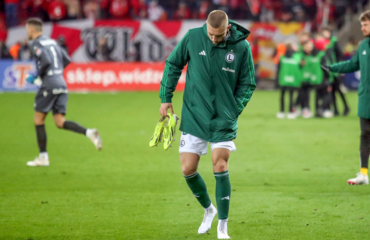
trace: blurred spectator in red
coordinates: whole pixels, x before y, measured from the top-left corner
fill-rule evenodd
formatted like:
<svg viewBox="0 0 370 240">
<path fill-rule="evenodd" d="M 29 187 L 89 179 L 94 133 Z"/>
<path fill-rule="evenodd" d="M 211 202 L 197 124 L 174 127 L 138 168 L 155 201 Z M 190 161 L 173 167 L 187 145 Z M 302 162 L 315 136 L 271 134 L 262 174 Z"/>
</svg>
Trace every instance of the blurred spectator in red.
<svg viewBox="0 0 370 240">
<path fill-rule="evenodd" d="M 48 10 L 50 1 L 48 0 L 29 0 L 30 3 L 31 1 L 32 11 L 32 16 L 35 16 L 40 18 L 44 21 L 49 21 L 50 18 L 49 17 Z M 26 16 L 25 20 L 26 19 L 30 16 Z"/>
<path fill-rule="evenodd" d="M 149 20 L 154 21 L 166 20 L 166 13 L 162 7 L 160 6 L 156 0 L 154 0 L 149 3 L 148 13 L 149 15 Z"/>
<path fill-rule="evenodd" d="M 7 48 L 4 42 L 2 41 L 0 41 L 0 59 L 9 59 L 13 58 L 11 57 Z"/>
<path fill-rule="evenodd" d="M 90 0 L 91 1 L 87 1 L 83 7 L 83 12 L 85 17 L 89 19 L 95 19 L 99 18 L 99 6 L 97 2 L 96 1 Z"/>
<path fill-rule="evenodd" d="M 316 0 L 302 0 L 303 5 L 304 3 L 305 9 L 305 13 L 308 19 L 314 19 L 316 15 L 317 9 Z"/>
<path fill-rule="evenodd" d="M 99 4 L 100 12 L 99 14 L 100 18 L 105 19 L 109 18 L 110 16 L 109 11 L 111 0 L 90 0 L 93 1 Z"/>
<path fill-rule="evenodd" d="M 19 4 L 19 0 L 5 0 L 5 7 L 6 21 L 6 25 L 9 27 L 15 26 L 19 23 L 18 18 Z"/>
<path fill-rule="evenodd" d="M 81 16 L 81 8 L 79 0 L 64 0 L 67 8 L 67 18 L 70 19 L 79 19 Z"/>
<path fill-rule="evenodd" d="M 7 30 L 8 32 L 7 27 L 5 21 L 5 15 L 4 13 L 0 13 L 0 41 L 6 41 L 7 37 Z"/>
<path fill-rule="evenodd" d="M 318 11 L 316 17 L 316 23 L 318 28 L 323 25 L 323 26 L 327 26 L 329 23 L 333 22 L 334 18 L 334 12 L 335 8 L 333 4 L 332 5 L 332 0 L 318 0 Z"/>
<path fill-rule="evenodd" d="M 118 19 L 129 19 L 130 17 L 130 8 L 128 0 L 112 0 L 111 4 L 110 5 L 109 11 L 112 17 Z"/>
<path fill-rule="evenodd" d="M 9 52 L 11 56 L 13 59 L 14 60 L 18 60 L 19 55 L 19 51 L 21 47 L 21 42 L 17 42 L 17 43 L 11 46 L 9 50 Z"/>
<path fill-rule="evenodd" d="M 148 18 L 148 8 L 145 0 L 134 0 L 130 3 L 132 4 L 134 17 L 140 19 L 144 19 Z"/>
<path fill-rule="evenodd" d="M 207 19 L 207 17 L 210 11 L 211 11 L 210 6 L 210 5 L 209 1 L 205 0 L 200 3 L 199 12 L 198 18 L 201 19 Z"/>
<path fill-rule="evenodd" d="M 330 40 L 325 38 L 321 33 L 317 33 L 315 37 L 315 41 L 314 43 L 315 49 L 319 50 L 320 51 L 325 51 L 325 50 L 327 46 L 330 42 Z"/>
<path fill-rule="evenodd" d="M 177 20 L 189 19 L 190 17 L 190 11 L 188 7 L 187 7 L 185 2 L 180 2 L 177 10 L 174 15 L 174 19 Z"/>
<path fill-rule="evenodd" d="M 49 16 L 52 21 L 59 21 L 65 19 L 67 15 L 67 12 L 66 7 L 63 1 L 64 0 L 51 0 L 50 5 L 49 3 L 48 10 Z"/>
</svg>

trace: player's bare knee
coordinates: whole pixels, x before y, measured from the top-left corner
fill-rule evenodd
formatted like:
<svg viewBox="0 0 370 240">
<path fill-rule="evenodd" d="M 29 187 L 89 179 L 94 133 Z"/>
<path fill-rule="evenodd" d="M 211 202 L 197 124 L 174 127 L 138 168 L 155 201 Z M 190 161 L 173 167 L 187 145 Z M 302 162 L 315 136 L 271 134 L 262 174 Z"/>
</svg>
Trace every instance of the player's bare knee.
<svg viewBox="0 0 370 240">
<path fill-rule="evenodd" d="M 220 158 L 221 159 L 217 159 L 213 161 L 213 168 L 214 172 L 223 172 L 228 170 L 228 160 Z"/>
<path fill-rule="evenodd" d="M 56 126 L 60 129 L 62 129 L 64 124 L 64 120 L 60 119 L 55 119 L 55 122 Z"/>
<path fill-rule="evenodd" d="M 40 125 L 44 125 L 44 119 L 40 118 L 35 116 L 34 119 L 34 123 L 36 126 Z"/>
<path fill-rule="evenodd" d="M 184 176 L 188 176 L 194 174 L 197 170 L 197 168 L 193 166 L 186 165 L 182 165 L 182 172 Z"/>
</svg>

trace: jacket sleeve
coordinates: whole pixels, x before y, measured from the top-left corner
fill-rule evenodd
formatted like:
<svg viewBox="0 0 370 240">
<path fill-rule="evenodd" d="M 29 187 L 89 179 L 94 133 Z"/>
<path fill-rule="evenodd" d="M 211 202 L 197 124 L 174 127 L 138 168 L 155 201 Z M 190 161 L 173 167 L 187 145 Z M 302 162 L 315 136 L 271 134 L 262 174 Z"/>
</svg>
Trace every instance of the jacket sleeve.
<svg viewBox="0 0 370 240">
<path fill-rule="evenodd" d="M 161 81 L 160 94 L 161 103 L 168 103 L 172 102 L 173 93 L 175 90 L 183 69 L 189 60 L 189 54 L 187 46 L 189 39 L 189 32 L 187 32 L 180 42 L 177 45 L 168 58 L 167 58 L 162 79 Z"/>
<path fill-rule="evenodd" d="M 330 66 L 329 65 L 329 70 L 333 72 L 344 73 L 349 73 L 357 71 L 360 69 L 359 58 L 359 50 L 357 50 L 355 54 L 350 60 L 342 62 L 337 63 Z"/>
<path fill-rule="evenodd" d="M 254 70 L 254 66 L 251 52 L 250 45 L 247 43 L 246 51 L 244 55 L 244 59 L 242 64 L 238 81 L 234 97 L 237 105 L 238 113 L 240 115 L 247 104 L 249 102 L 256 87 L 255 79 L 254 77 L 255 73 Z"/>
</svg>

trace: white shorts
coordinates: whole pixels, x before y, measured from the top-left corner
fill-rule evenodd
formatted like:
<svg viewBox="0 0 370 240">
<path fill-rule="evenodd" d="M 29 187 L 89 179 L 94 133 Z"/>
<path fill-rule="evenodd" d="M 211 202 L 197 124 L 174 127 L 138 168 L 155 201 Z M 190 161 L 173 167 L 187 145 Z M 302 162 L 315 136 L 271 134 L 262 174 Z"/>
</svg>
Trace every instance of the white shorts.
<svg viewBox="0 0 370 240">
<path fill-rule="evenodd" d="M 181 153 L 185 152 L 198 154 L 199 156 L 208 154 L 207 153 L 207 147 L 208 143 L 207 141 L 187 133 L 187 134 L 182 133 L 181 136 L 179 151 Z M 217 148 L 224 148 L 229 150 L 232 152 L 236 151 L 236 147 L 233 141 L 224 141 L 226 142 L 221 142 L 213 143 L 215 142 L 210 142 L 210 144 L 212 151 Z"/>
</svg>

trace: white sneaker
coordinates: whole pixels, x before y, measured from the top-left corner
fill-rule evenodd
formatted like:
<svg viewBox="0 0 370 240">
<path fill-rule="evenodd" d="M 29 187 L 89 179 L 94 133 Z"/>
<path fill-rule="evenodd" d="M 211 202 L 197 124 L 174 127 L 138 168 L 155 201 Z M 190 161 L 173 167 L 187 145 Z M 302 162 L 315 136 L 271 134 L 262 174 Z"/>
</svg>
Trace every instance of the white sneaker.
<svg viewBox="0 0 370 240">
<path fill-rule="evenodd" d="M 229 237 L 228 232 L 227 225 L 228 219 L 224 220 L 219 220 L 217 229 L 217 233 L 218 239 L 230 239 L 230 235 Z"/>
<path fill-rule="evenodd" d="M 297 117 L 302 115 L 302 113 L 301 109 L 294 108 L 293 111 L 293 112 Z"/>
<path fill-rule="evenodd" d="M 328 110 L 327 110 L 325 111 L 324 111 L 322 116 L 324 117 L 322 118 L 332 118 L 333 116 L 333 115 L 332 111 Z"/>
<path fill-rule="evenodd" d="M 205 212 L 203 220 L 198 230 L 199 235 L 200 234 L 204 234 L 208 232 L 211 228 L 211 225 L 213 220 L 217 213 L 217 209 L 214 207 L 212 203 L 211 202 L 210 208 L 209 206 L 206 210 L 205 208 Z"/>
<path fill-rule="evenodd" d="M 296 119 L 297 117 L 298 116 L 294 113 L 288 113 L 287 116 L 288 119 Z"/>
<path fill-rule="evenodd" d="M 34 159 L 36 160 L 30 161 L 27 162 L 27 166 L 35 167 L 38 166 L 49 166 L 49 159 L 41 156 L 39 156 Z"/>
<path fill-rule="evenodd" d="M 364 175 L 361 173 L 357 173 L 357 177 L 356 178 L 348 179 L 347 183 L 350 185 L 368 185 L 369 183 L 368 175 Z"/>
<path fill-rule="evenodd" d="M 88 131 L 91 131 L 89 132 L 87 137 L 90 138 L 90 139 L 98 150 L 101 150 L 102 148 L 102 141 L 98 132 L 96 129 L 91 129 L 91 130 L 89 129 Z"/>
<path fill-rule="evenodd" d="M 277 118 L 280 119 L 284 119 L 285 117 L 285 113 L 283 112 L 278 112 L 276 115 Z"/>
<path fill-rule="evenodd" d="M 308 109 L 306 108 L 302 110 L 302 117 L 305 118 L 311 118 L 312 116 L 312 112 Z"/>
</svg>

